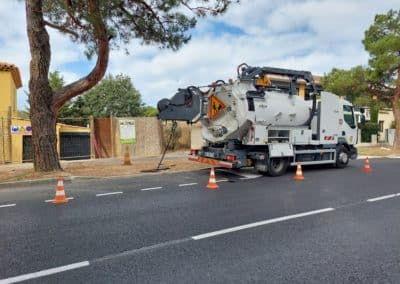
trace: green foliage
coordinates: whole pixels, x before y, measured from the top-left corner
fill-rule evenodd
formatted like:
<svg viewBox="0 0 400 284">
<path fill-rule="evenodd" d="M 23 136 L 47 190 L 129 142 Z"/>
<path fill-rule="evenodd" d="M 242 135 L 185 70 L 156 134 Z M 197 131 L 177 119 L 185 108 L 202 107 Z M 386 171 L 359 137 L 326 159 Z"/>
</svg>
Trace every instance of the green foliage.
<svg viewBox="0 0 400 284">
<path fill-rule="evenodd" d="M 23 119 L 30 119 L 29 109 L 25 110 L 18 110 L 17 113 L 17 117 Z"/>
<path fill-rule="evenodd" d="M 361 130 L 361 141 L 364 142 L 370 143 L 371 141 L 371 135 L 378 134 L 379 128 L 379 124 L 374 122 L 367 122 L 359 125 L 359 127 Z"/>
<path fill-rule="evenodd" d="M 94 28 L 96 21 L 103 21 L 106 25 L 111 47 L 117 48 L 123 45 L 129 44 L 132 39 L 139 39 L 144 44 L 155 44 L 163 48 L 178 49 L 190 40 L 189 30 L 196 26 L 197 18 L 209 15 L 215 16 L 225 12 L 230 4 L 239 0 L 200 0 L 194 1 L 172 0 L 156 0 L 148 1 L 126 0 L 97 0 L 100 15 L 95 15 L 90 13 L 88 1 L 43 0 L 45 19 L 58 29 L 70 35 L 73 40 L 84 44 L 86 48 L 86 55 L 89 57 L 95 54 L 97 45 L 96 32 Z"/>
<path fill-rule="evenodd" d="M 95 87 L 86 93 L 77 97 L 63 105 L 58 114 L 58 122 L 74 125 L 87 126 L 89 116 L 93 116 L 96 118 L 100 118 L 113 116 L 120 117 L 145 116 L 155 116 L 157 112 L 156 108 L 149 106 L 144 106 L 141 100 L 141 95 L 135 88 L 129 76 L 120 74 L 116 76 L 109 75 L 105 78 Z M 64 86 L 64 80 L 58 71 L 50 72 L 49 79 L 50 85 L 55 92 Z"/>
<path fill-rule="evenodd" d="M 143 115 L 146 117 L 153 117 L 157 116 L 158 112 L 157 108 L 150 106 L 144 106 L 143 109 Z"/>
<path fill-rule="evenodd" d="M 143 115 L 143 105 L 140 94 L 134 87 L 131 81 L 130 77 L 121 74 L 114 77 L 113 75 L 109 75 L 102 80 L 99 84 L 89 91 L 80 96 L 81 100 L 78 107 L 81 111 L 81 113 L 88 115 L 92 115 L 95 117 L 108 117 L 112 116 L 121 117 L 126 117 L 139 116 Z"/>
<path fill-rule="evenodd" d="M 368 75 L 368 70 L 361 66 L 357 66 L 349 70 L 346 70 L 334 68 L 327 74 L 321 79 L 322 84 L 325 90 L 332 92 L 339 96 L 347 97 L 351 102 L 355 103 L 356 101 L 360 105 L 369 105 L 370 100 L 371 96 L 368 90 L 368 83 L 367 79 Z"/>
<path fill-rule="evenodd" d="M 58 91 L 63 87 L 65 83 L 64 78 L 63 78 L 58 70 L 56 70 L 54 71 L 49 73 L 49 84 L 54 93 Z"/>
<path fill-rule="evenodd" d="M 387 96 L 393 96 L 393 92 L 395 85 L 395 79 L 400 68 L 400 10 L 398 11 L 391 10 L 386 14 L 380 15 L 376 15 L 374 23 L 365 33 L 363 43 L 370 56 L 369 64 L 371 68 L 370 80 L 380 87 L 382 97 Z"/>
</svg>

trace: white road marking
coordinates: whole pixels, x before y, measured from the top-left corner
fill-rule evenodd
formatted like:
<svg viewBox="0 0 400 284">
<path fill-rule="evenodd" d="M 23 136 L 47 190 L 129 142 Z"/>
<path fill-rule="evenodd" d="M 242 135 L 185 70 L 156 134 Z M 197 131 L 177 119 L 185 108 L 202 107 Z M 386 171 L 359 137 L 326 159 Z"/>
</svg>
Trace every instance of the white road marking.
<svg viewBox="0 0 400 284">
<path fill-rule="evenodd" d="M 164 187 L 153 187 L 151 188 L 146 188 L 140 190 L 142 191 L 147 191 L 161 189 Z"/>
<path fill-rule="evenodd" d="M 216 180 L 217 184 L 219 182 L 226 182 L 230 180 L 226 179 L 222 179 L 220 180 Z"/>
<path fill-rule="evenodd" d="M 3 205 L 0 205 L 0 208 L 3 208 L 16 206 L 16 204 L 7 204 Z"/>
<path fill-rule="evenodd" d="M 199 240 L 225 234 L 234 232 L 247 229 L 252 228 L 269 224 L 281 222 L 297 218 L 299 218 L 307 216 L 319 214 L 335 210 L 334 208 L 323 208 L 325 209 L 316 210 L 297 214 L 280 217 L 266 220 L 252 223 L 234 227 L 229 228 L 220 230 L 199 235 L 194 236 L 190 237 L 194 240 Z"/>
<path fill-rule="evenodd" d="M 111 195 L 123 194 L 123 192 L 110 192 L 108 193 L 96 194 L 96 197 L 106 196 Z"/>
<path fill-rule="evenodd" d="M 49 199 L 51 200 L 45 200 L 44 202 L 48 203 L 53 201 L 53 199 Z M 73 200 L 75 198 L 73 197 L 69 197 L 65 199 L 69 200 Z"/>
<path fill-rule="evenodd" d="M 84 262 L 75 263 L 63 266 L 53 268 L 39 271 L 9 278 L 0 280 L 0 284 L 13 283 L 29 280 L 50 275 L 55 274 L 66 271 L 80 268 L 85 267 L 90 265 L 89 261 L 82 261 Z"/>
<path fill-rule="evenodd" d="M 399 196 L 399 194 L 389 194 L 391 195 L 387 195 L 374 198 L 368 199 L 367 202 L 373 202 L 382 200 L 397 197 L 395 196 Z"/>
<path fill-rule="evenodd" d="M 196 185 L 199 183 L 189 183 L 185 184 L 180 184 L 177 186 L 182 187 Z"/>
<path fill-rule="evenodd" d="M 251 174 L 241 174 L 241 176 L 244 176 L 238 179 L 242 180 L 253 179 L 261 177 L 263 175 Z"/>
</svg>

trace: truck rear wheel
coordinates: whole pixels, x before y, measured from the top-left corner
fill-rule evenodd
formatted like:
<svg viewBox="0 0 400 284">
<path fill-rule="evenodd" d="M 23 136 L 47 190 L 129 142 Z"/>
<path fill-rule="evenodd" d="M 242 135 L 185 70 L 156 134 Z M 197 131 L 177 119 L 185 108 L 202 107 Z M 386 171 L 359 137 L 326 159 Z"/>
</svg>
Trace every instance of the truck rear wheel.
<svg viewBox="0 0 400 284">
<path fill-rule="evenodd" d="M 288 166 L 288 159 L 286 158 L 271 158 L 269 162 L 268 169 L 268 175 L 273 176 L 279 176 L 283 175 L 286 171 Z"/>
</svg>

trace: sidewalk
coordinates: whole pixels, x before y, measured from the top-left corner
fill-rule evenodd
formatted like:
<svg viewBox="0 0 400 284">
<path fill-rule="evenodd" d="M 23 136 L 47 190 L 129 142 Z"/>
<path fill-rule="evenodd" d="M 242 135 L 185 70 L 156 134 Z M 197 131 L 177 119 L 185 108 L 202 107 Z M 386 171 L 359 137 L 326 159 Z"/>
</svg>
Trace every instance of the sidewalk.
<svg viewBox="0 0 400 284">
<path fill-rule="evenodd" d="M 32 163 L 0 165 L 0 183 L 20 181 L 48 180 L 54 179 L 61 175 L 69 179 L 74 178 L 108 177 L 119 176 L 128 176 L 146 174 L 151 174 L 151 170 L 156 168 L 162 155 L 151 157 L 135 157 L 131 158 L 132 165 L 124 167 L 122 158 L 93 159 L 91 160 L 61 161 L 61 165 L 64 170 L 60 172 L 40 173 L 34 173 Z M 186 171 L 206 168 L 207 165 L 189 161 L 187 151 L 180 151 L 167 153 L 162 165 L 169 168 L 159 172 L 173 172 Z"/>
</svg>

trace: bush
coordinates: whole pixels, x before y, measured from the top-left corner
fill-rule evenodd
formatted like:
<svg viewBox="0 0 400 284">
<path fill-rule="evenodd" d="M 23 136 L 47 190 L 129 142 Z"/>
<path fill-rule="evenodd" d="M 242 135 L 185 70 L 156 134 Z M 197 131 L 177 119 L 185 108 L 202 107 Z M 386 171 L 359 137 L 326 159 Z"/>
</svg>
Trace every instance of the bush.
<svg viewBox="0 0 400 284">
<path fill-rule="evenodd" d="M 379 129 L 379 125 L 378 123 L 370 122 L 365 122 L 367 123 L 360 124 L 359 127 L 361 130 L 361 141 L 364 142 L 370 143 L 371 141 L 371 135 L 378 134 Z"/>
</svg>

